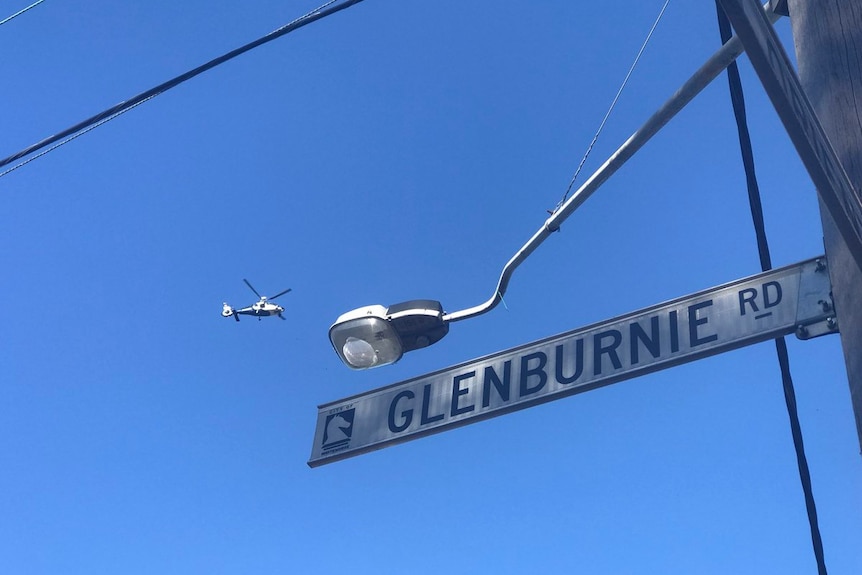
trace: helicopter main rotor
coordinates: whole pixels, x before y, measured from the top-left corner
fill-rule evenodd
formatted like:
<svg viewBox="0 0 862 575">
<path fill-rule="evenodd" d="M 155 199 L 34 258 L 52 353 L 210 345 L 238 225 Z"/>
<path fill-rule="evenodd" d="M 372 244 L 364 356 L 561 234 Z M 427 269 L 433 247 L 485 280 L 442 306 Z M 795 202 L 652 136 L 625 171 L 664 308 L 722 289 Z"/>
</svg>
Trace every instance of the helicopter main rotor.
<svg viewBox="0 0 862 575">
<path fill-rule="evenodd" d="M 244 278 L 243 280 L 246 284 L 255 294 L 260 299 L 264 298 L 257 291 L 250 283 L 247 279 Z"/>
<path fill-rule="evenodd" d="M 250 283 L 247 279 L 243 278 L 243 280 L 246 284 L 261 301 L 270 301 L 275 299 L 291 291 L 292 291 L 291 287 L 271 297 L 262 296 Z"/>
</svg>

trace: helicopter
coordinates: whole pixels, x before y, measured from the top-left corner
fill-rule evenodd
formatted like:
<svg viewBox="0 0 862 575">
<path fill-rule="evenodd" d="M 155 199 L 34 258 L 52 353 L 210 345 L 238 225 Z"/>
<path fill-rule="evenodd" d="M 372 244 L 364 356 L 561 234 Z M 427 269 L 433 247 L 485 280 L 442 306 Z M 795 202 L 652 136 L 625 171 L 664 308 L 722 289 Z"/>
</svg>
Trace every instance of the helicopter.
<svg viewBox="0 0 862 575">
<path fill-rule="evenodd" d="M 239 322 L 239 315 L 250 315 L 258 317 L 259 321 L 262 317 L 277 315 L 280 319 L 285 320 L 283 316 L 284 309 L 282 306 L 269 302 L 291 291 L 291 287 L 271 297 L 261 296 L 247 279 L 242 279 L 260 300 L 248 307 L 236 309 L 224 301 L 223 306 L 222 317 L 232 317 Z"/>
</svg>

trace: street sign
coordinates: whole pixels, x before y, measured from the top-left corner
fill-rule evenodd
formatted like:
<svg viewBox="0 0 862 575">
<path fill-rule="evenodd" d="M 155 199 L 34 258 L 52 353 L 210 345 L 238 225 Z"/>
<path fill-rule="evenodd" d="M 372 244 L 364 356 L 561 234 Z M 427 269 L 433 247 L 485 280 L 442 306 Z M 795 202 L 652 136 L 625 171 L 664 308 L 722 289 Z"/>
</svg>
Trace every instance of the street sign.
<svg viewBox="0 0 862 575">
<path fill-rule="evenodd" d="M 747 278 L 583 328 L 510 349 L 406 381 L 319 406 L 316 429 L 309 466 L 314 467 L 525 408 L 793 332 L 803 339 L 835 331 L 826 261 L 822 257 Z"/>
<path fill-rule="evenodd" d="M 747 54 L 787 132 L 822 199 L 858 265 L 862 270 L 862 199 L 848 177 L 824 131 L 776 34 L 756 0 L 719 0 Z"/>
</svg>

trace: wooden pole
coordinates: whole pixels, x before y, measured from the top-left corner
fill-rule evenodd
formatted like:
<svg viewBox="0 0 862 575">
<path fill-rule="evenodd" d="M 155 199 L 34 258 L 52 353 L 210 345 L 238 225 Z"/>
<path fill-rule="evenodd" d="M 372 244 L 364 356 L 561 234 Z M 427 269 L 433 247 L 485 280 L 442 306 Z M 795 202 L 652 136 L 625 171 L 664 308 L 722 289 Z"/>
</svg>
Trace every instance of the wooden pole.
<svg viewBox="0 0 862 575">
<path fill-rule="evenodd" d="M 800 83 L 855 190 L 862 190 L 862 2 L 855 0 L 787 0 L 793 33 Z M 862 448 L 862 274 L 856 257 L 821 200 L 820 207 L 825 246 L 833 289 L 833 294 L 860 445 Z"/>
</svg>

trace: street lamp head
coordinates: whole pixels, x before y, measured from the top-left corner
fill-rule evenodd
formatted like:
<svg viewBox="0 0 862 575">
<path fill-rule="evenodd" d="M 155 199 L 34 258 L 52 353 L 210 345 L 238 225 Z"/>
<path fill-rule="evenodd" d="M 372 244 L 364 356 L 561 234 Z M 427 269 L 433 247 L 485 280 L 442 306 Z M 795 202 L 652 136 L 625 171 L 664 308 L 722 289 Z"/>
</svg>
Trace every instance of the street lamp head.
<svg viewBox="0 0 862 575">
<path fill-rule="evenodd" d="M 329 330 L 329 338 L 336 352 L 347 366 L 356 370 L 373 368 L 397 362 L 404 353 L 433 344 L 448 333 L 448 323 L 443 321 L 443 311 L 440 302 L 429 300 L 414 300 L 390 306 L 372 305 L 357 309 L 340 316 Z"/>
<path fill-rule="evenodd" d="M 386 318 L 386 308 L 380 305 L 370 305 L 341 315 L 330 329 L 329 336 L 334 349 L 345 364 L 354 369 L 366 369 L 394 363 L 400 359 L 403 353 L 403 347 L 396 331 Z"/>
</svg>

